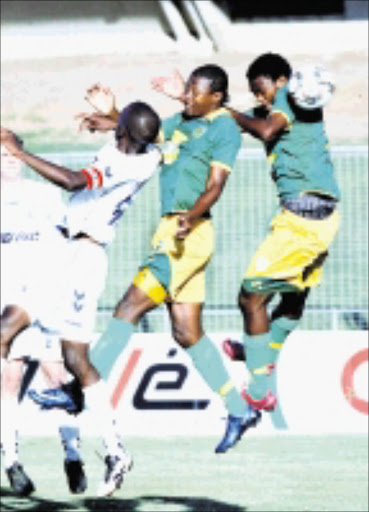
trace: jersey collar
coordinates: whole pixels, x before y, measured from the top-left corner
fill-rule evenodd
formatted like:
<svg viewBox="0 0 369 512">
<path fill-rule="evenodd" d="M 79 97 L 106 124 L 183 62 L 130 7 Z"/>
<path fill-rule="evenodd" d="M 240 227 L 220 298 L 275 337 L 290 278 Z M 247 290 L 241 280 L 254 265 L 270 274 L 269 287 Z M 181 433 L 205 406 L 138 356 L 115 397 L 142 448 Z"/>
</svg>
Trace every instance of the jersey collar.
<svg viewBox="0 0 369 512">
<path fill-rule="evenodd" d="M 203 117 L 207 120 L 210 121 L 212 121 L 221 116 L 225 115 L 230 116 L 230 113 L 226 108 L 222 107 L 212 112 Z"/>
</svg>

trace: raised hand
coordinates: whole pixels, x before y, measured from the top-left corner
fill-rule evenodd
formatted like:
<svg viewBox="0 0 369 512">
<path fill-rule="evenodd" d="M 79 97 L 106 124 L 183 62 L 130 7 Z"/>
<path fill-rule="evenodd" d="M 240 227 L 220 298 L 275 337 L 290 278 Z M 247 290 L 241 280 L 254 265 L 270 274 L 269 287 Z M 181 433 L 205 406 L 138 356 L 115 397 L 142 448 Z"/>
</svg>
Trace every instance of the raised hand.
<svg viewBox="0 0 369 512">
<path fill-rule="evenodd" d="M 166 95 L 169 97 L 183 101 L 185 90 L 185 82 L 182 76 L 177 69 L 174 69 L 172 75 L 165 77 L 155 77 L 151 80 L 151 84 L 153 89 Z"/>
<path fill-rule="evenodd" d="M 87 90 L 85 98 L 88 103 L 100 113 L 108 116 L 115 115 L 117 111 L 116 105 L 116 101 L 115 97 L 110 88 L 106 87 L 99 83 L 96 83 Z"/>
<path fill-rule="evenodd" d="M 23 148 L 23 141 L 13 132 L 5 128 L 6 127 L 1 127 L 0 140 L 1 145 L 4 145 L 7 149 L 13 156 L 17 156 L 21 152 Z"/>
<path fill-rule="evenodd" d="M 80 120 L 79 129 L 81 131 L 85 129 L 91 132 L 95 132 L 96 131 L 101 132 L 105 132 L 110 131 L 115 129 L 117 124 L 116 120 L 106 115 L 99 113 L 89 113 L 91 114 L 83 113 L 78 113 L 75 117 Z"/>
</svg>

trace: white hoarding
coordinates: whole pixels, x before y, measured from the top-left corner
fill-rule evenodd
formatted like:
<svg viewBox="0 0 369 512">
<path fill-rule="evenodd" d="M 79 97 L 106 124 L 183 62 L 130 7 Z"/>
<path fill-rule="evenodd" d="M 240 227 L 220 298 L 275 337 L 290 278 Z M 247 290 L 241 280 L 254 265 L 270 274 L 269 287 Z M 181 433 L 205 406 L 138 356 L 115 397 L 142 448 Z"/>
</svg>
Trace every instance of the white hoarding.
<svg viewBox="0 0 369 512">
<path fill-rule="evenodd" d="M 264 413 L 262 423 L 249 434 L 258 435 L 273 433 L 364 433 L 368 431 L 368 339 L 366 331 L 294 331 L 285 343 L 277 367 L 276 378 L 279 406 L 274 413 Z M 112 400 L 124 434 L 143 436 L 201 435 L 219 435 L 223 434 L 226 412 L 220 398 L 211 392 L 196 371 L 186 353 L 173 342 L 169 334 L 154 333 L 150 334 L 135 334 L 124 352 L 117 361 L 108 383 Z M 66 420 L 63 412 L 42 412 L 26 397 L 22 404 L 22 434 L 54 434 L 58 421 Z M 232 362 L 224 355 L 224 360 L 238 388 L 242 388 L 247 381 L 248 376 L 244 362 Z M 92 418 L 87 410 L 80 416 L 84 435 L 96 435 L 97 431 Z M 222 354 L 221 344 L 225 337 L 223 333 L 210 335 Z M 30 387 L 44 387 L 41 375 L 37 373 Z"/>
</svg>

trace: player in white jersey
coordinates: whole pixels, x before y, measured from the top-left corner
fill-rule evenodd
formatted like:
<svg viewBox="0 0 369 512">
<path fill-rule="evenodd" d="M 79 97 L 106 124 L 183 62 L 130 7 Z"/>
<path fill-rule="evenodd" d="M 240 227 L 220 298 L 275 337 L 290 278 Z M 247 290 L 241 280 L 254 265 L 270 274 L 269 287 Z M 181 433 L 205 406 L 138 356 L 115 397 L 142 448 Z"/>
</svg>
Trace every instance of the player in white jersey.
<svg viewBox="0 0 369 512">
<path fill-rule="evenodd" d="M 65 306 L 61 328 L 63 353 L 66 367 L 80 382 L 84 392 L 85 406 L 93 412 L 96 422 L 100 422 L 107 451 L 105 477 L 98 491 L 99 496 L 109 495 L 122 484 L 124 473 L 131 467 L 131 456 L 125 452 L 118 435 L 105 384 L 89 359 L 89 344 L 91 340 L 98 300 L 104 286 L 107 270 L 107 259 L 105 248 L 113 239 L 114 227 L 139 190 L 160 165 L 161 153 L 152 145 L 158 134 L 160 123 L 159 117 L 146 103 L 135 102 L 128 105 L 120 114 L 115 132 L 115 141 L 103 147 L 90 167 L 77 172 L 55 165 L 23 150 L 12 132 L 2 129 L 2 143 L 6 145 L 9 151 L 50 181 L 73 193 L 70 198 L 67 211 L 60 228 L 67 242 L 62 264 L 55 263 L 55 272 L 62 271 L 66 279 L 61 305 Z M 6 347 L 13 332 L 9 332 L 4 343 Z"/>
<path fill-rule="evenodd" d="M 50 185 L 22 178 L 21 171 L 21 162 L 10 154 L 5 147 L 1 145 L 1 304 L 2 318 L 7 318 L 7 311 L 29 316 L 29 321 L 42 310 L 45 316 L 47 310 L 46 289 L 42 290 L 41 274 L 48 279 L 52 277 L 49 262 L 61 238 L 55 227 L 62 214 L 64 207 L 60 192 L 57 188 Z M 56 388 L 67 381 L 67 377 L 61 354 L 59 338 L 43 332 L 34 325 L 24 329 L 14 340 L 1 376 L 1 440 L 5 469 L 12 488 L 17 495 L 29 495 L 35 488 L 19 461 L 18 444 L 18 428 L 19 398 L 26 358 L 38 360 L 49 385 Z M 78 449 L 79 431 L 69 416 L 59 430 L 66 454 L 65 469 L 69 486 L 72 492 L 82 492 L 87 485 Z"/>
</svg>

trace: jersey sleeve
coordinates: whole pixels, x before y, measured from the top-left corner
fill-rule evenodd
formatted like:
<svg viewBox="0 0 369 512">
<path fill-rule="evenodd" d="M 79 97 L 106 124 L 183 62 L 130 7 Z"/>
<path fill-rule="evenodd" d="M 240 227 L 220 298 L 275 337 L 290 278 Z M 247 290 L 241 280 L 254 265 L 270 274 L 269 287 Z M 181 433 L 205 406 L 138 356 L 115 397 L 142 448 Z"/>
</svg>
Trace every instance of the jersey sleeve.
<svg viewBox="0 0 369 512">
<path fill-rule="evenodd" d="M 286 87 L 281 87 L 278 91 L 274 102 L 272 107 L 271 114 L 278 113 L 282 114 L 285 118 L 288 124 L 289 129 L 295 119 L 295 115 L 289 103 L 288 98 L 288 92 Z"/>
<path fill-rule="evenodd" d="M 227 116 L 227 117 L 218 118 L 213 141 L 213 148 L 211 158 L 210 165 L 216 165 L 222 167 L 230 173 L 235 163 L 238 152 L 241 146 L 241 133 L 235 121 L 231 118 Z"/>
<path fill-rule="evenodd" d="M 89 190 L 100 189 L 106 186 L 107 184 L 112 185 L 116 181 L 120 181 L 115 174 L 114 155 L 114 143 L 109 142 L 100 149 L 93 158 L 90 164 L 79 171 L 86 175 L 87 183 L 86 188 Z"/>
</svg>

